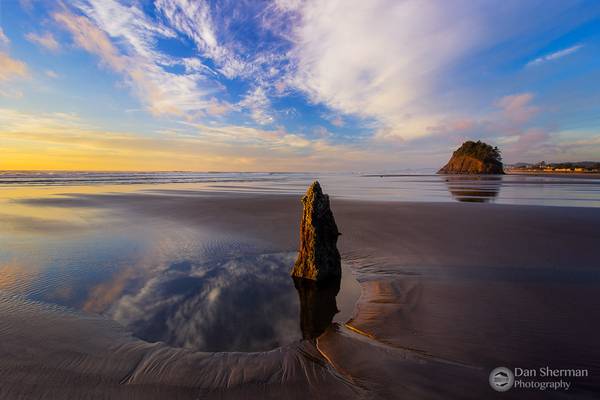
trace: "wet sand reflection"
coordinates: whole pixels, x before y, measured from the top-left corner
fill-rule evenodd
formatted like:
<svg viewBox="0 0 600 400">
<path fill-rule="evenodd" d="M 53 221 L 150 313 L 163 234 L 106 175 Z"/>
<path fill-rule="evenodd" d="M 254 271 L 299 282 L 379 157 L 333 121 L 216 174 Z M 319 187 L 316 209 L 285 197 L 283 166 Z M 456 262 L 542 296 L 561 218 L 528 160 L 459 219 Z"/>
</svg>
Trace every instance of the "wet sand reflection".
<svg viewBox="0 0 600 400">
<path fill-rule="evenodd" d="M 340 278 L 318 283 L 311 280 L 301 278 L 293 277 L 294 284 L 298 293 L 300 304 L 300 326 L 303 339 L 314 339 L 320 336 L 327 328 L 331 323 L 335 314 L 339 312 L 336 301 L 336 297 L 340 289 Z"/>
<path fill-rule="evenodd" d="M 460 202 L 474 202 L 483 203 L 493 201 L 498 197 L 502 183 L 502 176 L 445 176 L 445 182 L 448 189 L 454 199 Z"/>
</svg>

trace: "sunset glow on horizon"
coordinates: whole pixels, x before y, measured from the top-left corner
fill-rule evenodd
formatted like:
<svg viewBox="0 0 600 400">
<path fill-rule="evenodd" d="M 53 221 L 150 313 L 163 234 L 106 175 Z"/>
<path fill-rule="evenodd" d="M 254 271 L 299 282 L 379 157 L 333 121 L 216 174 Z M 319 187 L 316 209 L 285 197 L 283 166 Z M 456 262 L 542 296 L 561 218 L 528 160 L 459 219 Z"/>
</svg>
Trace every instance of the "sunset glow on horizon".
<svg viewBox="0 0 600 400">
<path fill-rule="evenodd" d="M 158 0 L 78 0 L 59 2 L 28 0 L 0 2 L 0 170 L 358 171 L 440 167 L 463 140 L 483 140 L 501 148 L 505 163 L 596 160 L 600 159 L 600 3 L 592 1 L 536 2 L 473 2 L 373 1 L 277 0 L 265 2 Z"/>
</svg>

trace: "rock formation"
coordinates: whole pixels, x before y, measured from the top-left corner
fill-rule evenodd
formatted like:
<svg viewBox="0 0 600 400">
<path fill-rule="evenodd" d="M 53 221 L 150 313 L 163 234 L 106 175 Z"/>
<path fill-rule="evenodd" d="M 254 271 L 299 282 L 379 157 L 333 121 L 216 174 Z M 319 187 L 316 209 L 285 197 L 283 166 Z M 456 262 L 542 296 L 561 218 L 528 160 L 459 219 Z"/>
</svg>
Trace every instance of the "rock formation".
<svg viewBox="0 0 600 400">
<path fill-rule="evenodd" d="M 438 174 L 504 174 L 502 160 L 499 149 L 489 145 L 480 141 L 475 142 L 471 141 L 467 141 L 462 144 L 460 148 L 455 151 L 447 164 L 438 171 Z"/>
<path fill-rule="evenodd" d="M 302 199 L 303 207 L 303 212 L 300 229 L 300 247 L 298 256 L 291 274 L 295 277 L 310 279 L 320 282 L 341 277 L 341 258 L 336 245 L 339 233 L 333 214 L 330 208 L 329 197 L 323 193 L 319 183 L 315 181 L 308 189 Z"/>
</svg>

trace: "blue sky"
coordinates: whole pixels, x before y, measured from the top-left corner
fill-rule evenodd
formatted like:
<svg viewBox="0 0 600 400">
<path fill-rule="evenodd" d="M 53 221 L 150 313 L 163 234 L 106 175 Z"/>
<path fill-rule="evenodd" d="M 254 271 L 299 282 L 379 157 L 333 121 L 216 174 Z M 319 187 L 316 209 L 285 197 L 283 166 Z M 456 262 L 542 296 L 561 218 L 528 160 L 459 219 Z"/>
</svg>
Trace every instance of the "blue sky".
<svg viewBox="0 0 600 400">
<path fill-rule="evenodd" d="M 600 160 L 600 3 L 596 1 L 446 1 L 334 0 L 222 1 L 217 2 L 165 0 L 147 1 L 81 0 L 66 1 L 0 0 L 0 151 L 0 169 L 321 170 L 397 170 L 405 168 L 438 167 L 464 139 L 480 139 L 501 147 L 506 162 Z"/>
</svg>

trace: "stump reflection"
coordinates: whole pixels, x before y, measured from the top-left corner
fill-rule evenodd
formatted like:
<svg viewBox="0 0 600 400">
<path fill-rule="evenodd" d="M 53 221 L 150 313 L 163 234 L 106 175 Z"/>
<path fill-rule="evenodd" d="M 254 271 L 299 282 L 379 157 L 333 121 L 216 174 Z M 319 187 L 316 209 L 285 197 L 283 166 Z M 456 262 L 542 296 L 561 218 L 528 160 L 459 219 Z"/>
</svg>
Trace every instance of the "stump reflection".
<svg viewBox="0 0 600 400">
<path fill-rule="evenodd" d="M 303 339 L 314 339 L 321 335 L 331 323 L 335 314 L 338 312 L 336 301 L 336 296 L 339 292 L 341 279 L 338 277 L 322 282 L 318 282 L 308 279 L 292 277 L 299 296 L 301 310 L 300 317 L 300 323 Z"/>
</svg>

